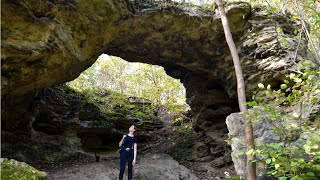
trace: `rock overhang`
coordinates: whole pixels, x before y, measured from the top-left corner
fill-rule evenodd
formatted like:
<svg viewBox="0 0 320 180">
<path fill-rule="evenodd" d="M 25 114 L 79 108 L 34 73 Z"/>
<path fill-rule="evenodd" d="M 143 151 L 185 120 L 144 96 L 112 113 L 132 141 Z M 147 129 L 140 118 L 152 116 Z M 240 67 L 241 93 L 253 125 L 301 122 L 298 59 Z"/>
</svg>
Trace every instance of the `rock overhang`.
<svg viewBox="0 0 320 180">
<path fill-rule="evenodd" d="M 98 55 L 104 53 L 121 57 L 129 61 L 141 62 L 163 66 L 169 76 L 180 79 L 186 88 L 188 102 L 196 116 L 195 124 L 200 127 L 205 128 L 208 121 L 217 122 L 225 118 L 228 113 L 236 111 L 236 81 L 232 61 L 225 38 L 219 14 L 216 9 L 212 10 L 191 6 L 154 4 L 142 6 L 137 10 L 129 1 L 99 0 L 92 3 L 85 1 L 43 1 L 39 3 L 33 0 L 12 1 L 4 0 L 2 15 L 2 89 L 3 105 L 25 94 L 34 93 L 43 88 L 62 83 L 75 79 L 80 73 L 93 64 Z M 233 3 L 226 7 L 232 34 L 239 52 L 244 72 L 248 94 L 255 88 L 257 82 L 266 82 L 279 81 L 287 69 L 291 67 L 290 58 L 295 49 L 283 47 L 278 42 L 274 26 L 285 27 L 286 31 L 282 35 L 289 39 L 293 47 L 296 42 L 293 37 L 291 30 L 296 28 L 298 23 L 292 21 L 287 17 L 279 15 L 275 16 L 262 11 L 258 12 L 252 10 L 250 5 L 246 3 Z M 298 56 L 304 55 L 299 51 Z M 13 13 L 18 9 L 20 13 Z"/>
<path fill-rule="evenodd" d="M 227 51 L 226 43 L 222 49 L 223 35 L 222 26 L 216 12 L 195 7 L 173 6 L 162 7 L 158 4 L 138 15 L 133 14 L 129 4 L 112 1 L 101 1 L 91 4 L 84 2 L 74 2 L 46 1 L 39 3 L 30 0 L 18 1 L 4 1 L 2 15 L 2 78 L 3 82 L 2 95 L 11 96 L 18 96 L 30 93 L 49 86 L 62 83 L 76 78 L 79 74 L 93 63 L 98 55 L 104 52 L 112 55 L 116 55 L 130 61 L 142 61 L 148 63 L 162 65 L 177 65 L 196 70 L 206 69 L 206 65 L 211 64 L 210 59 L 215 60 L 222 50 Z M 250 12 L 250 6 L 246 4 L 241 6 L 231 6 L 228 11 L 232 29 L 242 29 Z M 233 21 L 241 24 L 241 28 L 233 25 Z M 217 32 L 221 38 L 217 42 L 215 38 Z M 20 13 L 14 13 L 18 9 Z M 240 16 L 241 21 L 237 20 Z"/>
<path fill-rule="evenodd" d="M 6 132 L 17 132 L 31 136 L 38 143 L 38 130 L 49 134 L 57 129 L 45 129 L 32 123 L 38 118 L 29 111 L 34 102 L 33 95 L 41 89 L 54 85 L 61 84 L 74 79 L 83 71 L 94 63 L 97 57 L 103 53 L 118 56 L 129 61 L 141 62 L 163 66 L 169 76 L 180 79 L 186 89 L 187 103 L 191 106 L 193 117 L 193 129 L 206 136 L 200 144 L 207 150 L 205 159 L 214 159 L 216 152 L 222 153 L 224 162 L 230 163 L 230 150 L 225 142 L 228 130 L 225 124 L 225 119 L 227 115 L 238 110 L 236 96 L 236 80 L 232 60 L 224 35 L 219 15 L 216 9 L 212 10 L 189 6 L 153 4 L 141 7 L 137 10 L 129 1 L 105 0 L 88 1 L 84 0 L 76 1 L 71 0 L 63 1 L 49 0 L 45 1 L 27 0 L 2 0 L 2 47 L 1 52 L 2 66 L 2 124 Z M 291 21 L 287 16 L 269 14 L 262 9 L 253 11 L 248 3 L 234 3 L 226 7 L 233 37 L 235 41 L 241 61 L 245 78 L 248 98 L 253 90 L 257 88 L 257 81 L 277 85 L 287 71 L 294 66 L 292 59 L 297 44 L 292 31 L 298 27 L 299 23 Z M 277 40 L 278 34 L 275 27 L 282 27 L 284 31 L 281 37 L 287 37 L 290 47 L 283 47 Z M 296 62 L 304 56 L 304 49 L 297 53 Z M 76 135 L 83 136 L 90 135 L 90 130 Z M 87 143 L 70 140 L 76 144 Z M 49 139 L 54 137 L 50 135 L 46 135 Z M 69 136 L 74 131 L 68 131 Z"/>
</svg>

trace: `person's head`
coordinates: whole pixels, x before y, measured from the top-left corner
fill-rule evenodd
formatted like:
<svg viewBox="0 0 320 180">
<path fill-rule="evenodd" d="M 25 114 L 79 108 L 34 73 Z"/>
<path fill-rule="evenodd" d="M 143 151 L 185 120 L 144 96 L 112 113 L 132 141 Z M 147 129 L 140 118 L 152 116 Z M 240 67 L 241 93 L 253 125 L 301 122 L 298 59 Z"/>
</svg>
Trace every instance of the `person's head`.
<svg viewBox="0 0 320 180">
<path fill-rule="evenodd" d="M 129 129 L 129 132 L 132 132 L 135 136 L 137 129 L 135 125 L 131 125 Z"/>
</svg>

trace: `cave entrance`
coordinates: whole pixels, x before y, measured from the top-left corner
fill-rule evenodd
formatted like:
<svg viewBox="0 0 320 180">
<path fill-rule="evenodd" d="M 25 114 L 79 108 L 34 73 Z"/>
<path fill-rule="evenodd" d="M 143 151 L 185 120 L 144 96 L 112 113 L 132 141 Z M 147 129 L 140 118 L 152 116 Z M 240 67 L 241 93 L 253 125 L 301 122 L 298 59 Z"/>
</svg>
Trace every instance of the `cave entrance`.
<svg viewBox="0 0 320 180">
<path fill-rule="evenodd" d="M 81 92 L 88 91 L 97 91 L 104 92 L 111 91 L 119 93 L 129 97 L 137 97 L 147 99 L 154 104 L 166 106 L 171 111 L 188 110 L 189 106 L 186 102 L 186 92 L 185 88 L 179 79 L 172 78 L 171 76 L 167 75 L 163 67 L 160 66 L 136 62 L 129 62 L 118 57 L 102 54 L 92 66 L 85 71 L 76 79 L 66 84 L 67 85 Z"/>
<path fill-rule="evenodd" d="M 192 129 L 191 117 L 189 112 L 190 108 L 186 101 L 186 92 L 185 88 L 179 79 L 173 78 L 166 74 L 164 68 L 160 66 L 142 63 L 126 61 L 118 57 L 102 54 L 92 66 L 85 71 L 76 79 L 66 84 L 86 97 L 87 104 L 93 106 L 97 106 L 106 117 L 103 121 L 93 119 L 89 112 L 83 112 L 79 113 L 79 120 L 85 123 L 92 123 L 89 121 L 96 121 L 100 125 L 78 132 L 78 137 L 80 137 L 83 149 L 88 152 L 97 152 L 104 153 L 112 149 L 109 144 L 117 144 L 117 141 L 121 139 L 121 135 L 127 132 L 130 125 L 133 124 L 137 125 L 139 130 L 139 142 L 146 142 L 149 140 L 155 140 L 155 131 L 164 127 L 169 124 L 175 124 L 173 125 Z M 112 131 L 112 138 L 106 137 L 106 132 L 108 128 Z"/>
</svg>

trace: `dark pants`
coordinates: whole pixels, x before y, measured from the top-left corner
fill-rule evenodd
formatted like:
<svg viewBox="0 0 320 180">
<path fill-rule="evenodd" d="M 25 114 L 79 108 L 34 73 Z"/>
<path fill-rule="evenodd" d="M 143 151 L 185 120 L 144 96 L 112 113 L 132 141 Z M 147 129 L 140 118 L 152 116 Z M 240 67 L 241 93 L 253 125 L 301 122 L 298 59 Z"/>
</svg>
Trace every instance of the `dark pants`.
<svg viewBox="0 0 320 180">
<path fill-rule="evenodd" d="M 132 164 L 134 157 L 134 149 L 133 151 L 132 149 L 128 151 L 124 150 L 121 152 L 120 157 L 120 167 L 119 180 L 123 180 L 124 171 L 125 171 L 126 162 L 128 162 L 128 180 L 131 180 L 132 178 Z"/>
</svg>

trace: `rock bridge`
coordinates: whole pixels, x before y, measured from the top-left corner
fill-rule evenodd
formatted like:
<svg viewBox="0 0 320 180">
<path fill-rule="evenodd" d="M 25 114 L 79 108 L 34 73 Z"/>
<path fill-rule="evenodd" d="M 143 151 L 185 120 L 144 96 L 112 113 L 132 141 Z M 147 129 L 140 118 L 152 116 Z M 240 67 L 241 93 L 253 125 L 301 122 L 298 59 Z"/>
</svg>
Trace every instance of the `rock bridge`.
<svg viewBox="0 0 320 180">
<path fill-rule="evenodd" d="M 186 89 L 188 103 L 191 107 L 194 116 L 193 123 L 193 128 L 211 140 L 208 144 L 199 145 L 208 150 L 210 156 L 214 156 L 217 146 L 226 146 L 225 142 L 227 130 L 225 123 L 226 116 L 237 111 L 236 82 L 231 56 L 225 39 L 220 17 L 216 8 L 208 8 L 170 3 L 146 3 L 139 6 L 139 10 L 127 0 L 96 0 L 92 1 L 82 0 L 2 0 L 2 47 L 1 51 L 2 85 L 2 128 L 7 131 L 15 132 L 16 127 L 26 127 L 29 133 L 33 131 L 30 121 L 23 118 L 28 112 L 28 99 L 42 89 L 72 80 L 79 76 L 81 72 L 91 66 L 102 53 L 117 56 L 129 61 L 159 65 L 164 67 L 168 75 L 181 80 Z M 289 18 L 276 14 L 269 14 L 266 10 L 252 7 L 246 3 L 234 3 L 227 5 L 226 10 L 232 33 L 240 56 L 246 83 L 247 95 L 256 88 L 256 82 L 268 83 L 274 86 L 278 85 L 286 71 L 294 65 L 292 61 L 295 50 L 294 30 L 299 26 L 296 22 L 292 22 Z M 286 37 L 290 45 L 284 46 L 278 41 L 282 37 Z M 280 26 L 283 31 L 280 35 L 276 30 Z M 303 52 L 299 52 L 297 57 L 304 56 Z"/>
</svg>

